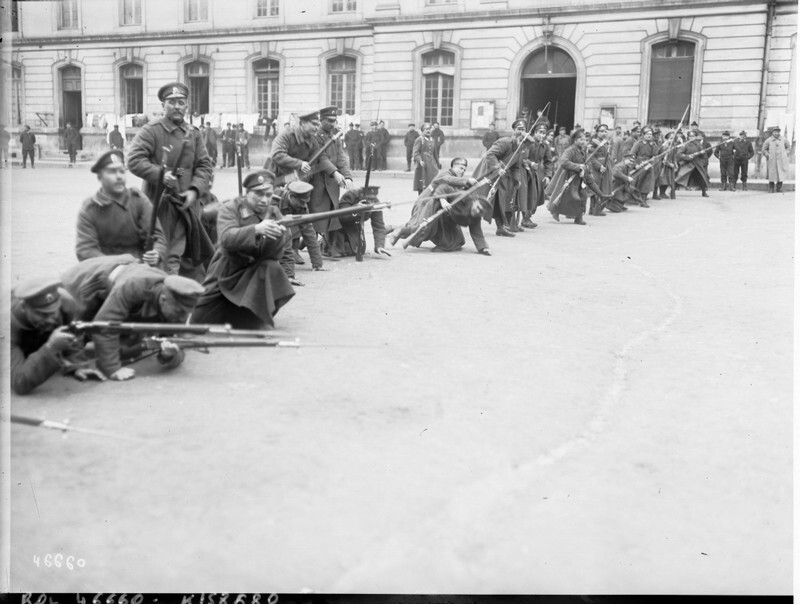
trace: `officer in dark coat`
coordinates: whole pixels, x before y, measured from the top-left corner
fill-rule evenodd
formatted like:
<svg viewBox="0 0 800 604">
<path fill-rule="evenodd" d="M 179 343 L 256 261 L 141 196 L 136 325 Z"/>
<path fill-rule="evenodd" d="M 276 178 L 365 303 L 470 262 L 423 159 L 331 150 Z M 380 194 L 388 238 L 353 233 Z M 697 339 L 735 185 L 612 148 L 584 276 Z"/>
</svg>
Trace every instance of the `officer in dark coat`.
<svg viewBox="0 0 800 604">
<path fill-rule="evenodd" d="M 319 146 L 315 135 L 320 126 L 319 111 L 313 111 L 299 116 L 297 126 L 286 128 L 279 133 L 273 141 L 270 155 L 265 162 L 264 168 L 275 175 L 275 186 L 281 186 L 293 180 L 301 179 L 307 182 L 311 180 L 313 168 L 309 162 L 317 152 Z"/>
<path fill-rule="evenodd" d="M 339 134 L 335 127 L 338 111 L 338 107 L 330 106 L 320 110 L 320 128 L 316 135 L 317 143 L 320 148 L 328 144 L 327 148 L 321 154 L 311 183 L 314 187 L 309 208 L 311 213 L 331 211 L 339 207 L 340 189 L 350 189 L 353 181 L 349 168 L 348 161 L 343 148 L 341 138 L 327 144 Z M 334 257 L 342 257 L 342 241 L 339 232 L 341 225 L 338 218 L 318 220 L 314 225 L 315 231 L 321 235 L 326 243 L 325 254 Z"/>
<path fill-rule="evenodd" d="M 349 130 L 344 134 L 344 143 L 348 156 L 350 168 L 354 170 L 360 169 L 361 165 L 360 158 L 361 139 L 363 138 L 363 133 L 355 128 L 355 124 L 351 122 L 349 126 Z"/>
<path fill-rule="evenodd" d="M 175 275 L 170 275 L 158 269 L 141 264 L 131 255 L 124 254 L 113 256 L 102 256 L 86 260 L 66 271 L 62 276 L 64 286 L 79 304 L 79 319 L 89 321 L 180 324 L 185 322 L 204 289 L 196 281 Z M 129 367 L 123 367 L 122 361 L 127 357 L 132 363 L 146 351 L 138 334 L 123 337 L 113 333 L 94 333 L 92 337 L 98 367 L 110 380 L 121 381 L 135 377 L 135 371 Z M 158 360 L 166 368 L 174 368 L 181 364 L 185 353 L 175 344 L 163 342 L 158 353 Z"/>
<path fill-rule="evenodd" d="M 199 131 L 184 120 L 187 109 L 188 88 L 183 83 L 173 82 L 162 87 L 157 94 L 164 108 L 164 117 L 160 120 L 143 126 L 132 143 L 128 156 L 128 169 L 143 180 L 143 191 L 157 208 L 158 218 L 165 236 L 168 250 L 164 265 L 166 271 L 171 274 L 179 274 L 201 281 L 204 273 L 204 263 L 214 254 L 214 247 L 202 224 L 200 197 L 208 192 L 213 174 L 213 166 Z M 161 200 L 154 199 L 159 184 L 163 184 L 164 194 Z"/>
<path fill-rule="evenodd" d="M 378 125 L 377 131 L 378 139 L 376 150 L 376 155 L 377 165 L 373 167 L 377 170 L 384 171 L 387 167 L 387 152 L 390 139 L 390 134 L 388 130 L 385 126 L 385 122 L 381 120 Z"/>
<path fill-rule="evenodd" d="M 742 130 L 737 138 L 733 143 L 734 162 L 733 175 L 731 183 L 732 190 L 736 191 L 736 185 L 737 179 L 741 179 L 742 185 L 742 190 L 747 191 L 748 169 L 749 161 L 754 155 L 754 148 L 752 143 L 748 140 L 746 131 Z"/>
<path fill-rule="evenodd" d="M 68 167 L 73 169 L 76 159 L 77 151 L 80 145 L 80 133 L 71 125 L 73 124 L 68 121 L 64 134 L 65 143 L 67 147 L 69 159 Z"/>
<path fill-rule="evenodd" d="M 247 194 L 222 203 L 217 221 L 219 247 L 210 265 L 204 285 L 204 291 L 191 317 L 191 323 L 230 323 L 234 328 L 263 329 L 274 325 L 274 316 L 296 293 L 279 262 L 290 245 L 291 231 L 276 222 L 282 218 L 280 210 L 271 201 L 275 176 L 270 171 L 260 170 L 248 174 L 243 183 Z"/>
<path fill-rule="evenodd" d="M 709 158 L 713 152 L 708 144 L 703 138 L 702 132 L 695 130 L 688 132 L 689 140 L 684 148 L 678 151 L 676 155 L 679 162 L 679 168 L 675 180 L 676 184 L 686 187 L 691 186 L 698 187 L 702 192 L 702 197 L 709 197 L 707 190 L 710 184 L 707 168 Z"/>
<path fill-rule="evenodd" d="M 404 145 L 406 149 L 407 168 L 405 172 L 410 172 L 411 168 L 412 156 L 414 144 L 416 140 L 420 135 L 416 129 L 414 124 L 412 123 L 408 125 L 408 130 L 404 137 Z"/>
<path fill-rule="evenodd" d="M 381 255 L 392 256 L 385 248 L 386 238 L 386 227 L 382 210 L 377 210 L 340 218 L 341 226 L 342 250 L 343 256 L 358 256 L 357 249 L 360 245 L 366 245 L 361 239 L 364 233 L 363 223 L 370 220 L 374 244 L 374 252 L 380 257 Z M 340 207 L 349 207 L 364 203 L 379 203 L 377 195 L 380 187 L 372 186 L 366 187 L 354 187 L 345 192 L 340 199 Z"/>
<path fill-rule="evenodd" d="M 111 149 L 117 149 L 122 150 L 124 147 L 124 139 L 120 131 L 118 125 L 114 125 L 113 130 L 109 134 L 108 141 Z"/>
<path fill-rule="evenodd" d="M 489 124 L 489 130 L 483 135 L 482 140 L 482 144 L 484 148 L 488 151 L 494 143 L 500 138 L 500 134 L 496 130 L 494 122 Z"/>
<path fill-rule="evenodd" d="M 13 291 L 10 315 L 10 385 L 14 392 L 21 395 L 27 394 L 60 371 L 74 371 L 73 376 L 82 381 L 89 377 L 106 379 L 93 368 L 73 366 L 74 355 L 79 353 L 83 346 L 82 342 L 67 330 L 67 325 L 77 318 L 77 305 L 71 295 L 60 287 L 61 283 L 57 279 L 33 278 L 20 283 Z"/>
<path fill-rule="evenodd" d="M 380 136 L 378 132 L 378 123 L 374 121 L 370 123 L 371 130 L 365 133 L 362 141 L 364 152 L 364 160 L 365 170 L 368 166 L 373 170 L 378 170 L 378 149 L 380 141 Z"/>
<path fill-rule="evenodd" d="M 138 189 L 126 187 L 124 158 L 122 150 L 114 149 L 101 155 L 90 170 L 97 175 L 101 187 L 95 194 L 84 201 L 78 214 L 77 229 L 76 254 L 79 261 L 102 255 L 130 254 L 143 260 L 146 264 L 160 268 L 166 256 L 166 244 L 159 223 L 155 225 L 153 250 L 145 250 L 152 214 L 152 204 Z"/>
<path fill-rule="evenodd" d="M 714 149 L 714 156 L 719 159 L 721 184 L 720 191 L 733 190 L 734 176 L 734 141 L 731 140 L 729 131 L 724 131 L 721 136 L 723 141 Z"/>
</svg>

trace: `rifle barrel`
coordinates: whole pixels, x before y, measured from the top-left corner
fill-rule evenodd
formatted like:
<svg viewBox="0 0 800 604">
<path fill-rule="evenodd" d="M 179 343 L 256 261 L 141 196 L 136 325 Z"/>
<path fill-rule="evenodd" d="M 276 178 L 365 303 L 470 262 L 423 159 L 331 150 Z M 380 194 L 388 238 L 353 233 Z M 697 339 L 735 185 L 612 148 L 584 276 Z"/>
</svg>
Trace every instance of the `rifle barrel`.
<svg viewBox="0 0 800 604">
<path fill-rule="evenodd" d="M 168 333 L 175 334 L 222 335 L 230 337 L 245 337 L 261 339 L 266 338 L 273 338 L 283 334 L 265 330 L 251 330 L 233 329 L 230 325 L 222 324 L 181 324 L 159 323 L 141 323 L 106 321 L 95 321 L 91 322 L 75 321 L 70 324 L 70 330 L 76 333 L 86 332 L 115 333 L 141 333 L 145 334 Z"/>
</svg>

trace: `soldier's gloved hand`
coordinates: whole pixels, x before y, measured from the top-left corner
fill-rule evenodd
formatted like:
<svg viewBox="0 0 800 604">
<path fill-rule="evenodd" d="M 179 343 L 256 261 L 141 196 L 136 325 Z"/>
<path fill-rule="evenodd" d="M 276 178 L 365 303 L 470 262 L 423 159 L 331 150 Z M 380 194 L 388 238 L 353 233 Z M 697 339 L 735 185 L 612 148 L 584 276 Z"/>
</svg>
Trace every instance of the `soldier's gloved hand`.
<svg viewBox="0 0 800 604">
<path fill-rule="evenodd" d="M 164 361 L 171 359 L 179 353 L 180 349 L 178 345 L 166 340 L 165 340 L 160 343 L 160 350 L 159 355 Z"/>
<path fill-rule="evenodd" d="M 92 368 L 79 368 L 73 373 L 73 377 L 79 381 L 83 382 L 89 379 L 95 379 L 102 382 L 107 379 L 99 370 Z"/>
<path fill-rule="evenodd" d="M 76 341 L 75 335 L 69 332 L 67 326 L 61 326 L 54 330 L 49 337 L 46 346 L 51 350 L 56 353 L 66 352 L 72 348 Z"/>
<path fill-rule="evenodd" d="M 142 257 L 142 261 L 146 264 L 150 266 L 157 266 L 160 262 L 160 256 L 158 252 L 154 250 L 151 250 L 144 253 Z"/>
<path fill-rule="evenodd" d="M 439 201 L 441 205 L 443 210 L 447 213 L 450 213 L 452 210 L 452 206 L 447 200 L 442 198 Z"/>
<path fill-rule="evenodd" d="M 344 188 L 346 185 L 346 180 L 342 174 L 340 172 L 336 171 L 333 175 L 337 185 L 341 188 Z"/>
<path fill-rule="evenodd" d="M 474 186 L 477 185 L 478 181 L 477 179 L 471 177 L 467 179 L 470 186 Z"/>
<path fill-rule="evenodd" d="M 286 230 L 283 225 L 279 225 L 276 221 L 269 219 L 264 219 L 254 227 L 257 235 L 261 235 L 271 239 L 277 239 L 281 237 Z"/>
<path fill-rule="evenodd" d="M 311 165 L 307 162 L 303 161 L 301 164 L 301 170 L 304 174 L 308 174 L 312 170 Z"/>
<path fill-rule="evenodd" d="M 109 379 L 113 381 L 124 381 L 135 378 L 135 370 L 131 368 L 127 367 L 122 367 L 110 375 Z"/>
<path fill-rule="evenodd" d="M 607 170 L 606 167 L 601 165 L 600 168 L 600 172 L 601 174 L 605 174 Z"/>
<path fill-rule="evenodd" d="M 503 168 L 500 168 L 499 172 L 498 170 L 498 176 L 502 177 L 505 176 L 506 172 L 507 171 Z"/>
<path fill-rule="evenodd" d="M 374 250 L 378 255 L 384 255 L 390 257 L 391 257 L 391 253 L 390 253 L 385 249 L 381 247 L 375 247 Z"/>
<path fill-rule="evenodd" d="M 197 199 L 197 193 L 194 189 L 190 189 L 178 195 L 185 200 L 184 201 L 179 208 L 184 210 L 190 208 L 194 204 Z"/>
</svg>

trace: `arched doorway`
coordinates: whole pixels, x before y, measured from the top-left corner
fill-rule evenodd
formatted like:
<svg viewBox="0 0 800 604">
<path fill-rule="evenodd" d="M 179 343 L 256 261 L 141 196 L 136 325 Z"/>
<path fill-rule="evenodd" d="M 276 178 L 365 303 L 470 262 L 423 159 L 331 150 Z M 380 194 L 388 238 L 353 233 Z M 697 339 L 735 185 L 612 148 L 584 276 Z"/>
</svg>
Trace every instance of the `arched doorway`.
<svg viewBox="0 0 800 604">
<path fill-rule="evenodd" d="M 577 72 L 575 63 L 567 52 L 559 48 L 551 46 L 545 46 L 531 54 L 522 67 L 520 93 L 521 91 L 520 108 L 530 108 L 532 117 L 550 101 L 548 117 L 552 125 L 565 126 L 569 131 L 574 124 Z"/>
</svg>

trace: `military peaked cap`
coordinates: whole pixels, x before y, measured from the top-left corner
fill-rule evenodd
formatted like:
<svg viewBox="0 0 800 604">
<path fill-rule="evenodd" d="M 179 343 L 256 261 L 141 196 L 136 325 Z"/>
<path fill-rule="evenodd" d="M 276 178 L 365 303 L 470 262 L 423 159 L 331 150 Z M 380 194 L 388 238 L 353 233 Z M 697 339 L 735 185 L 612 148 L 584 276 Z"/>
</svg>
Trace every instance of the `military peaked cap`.
<svg viewBox="0 0 800 604">
<path fill-rule="evenodd" d="M 61 300 L 58 288 L 61 284 L 60 280 L 52 278 L 41 277 L 26 280 L 19 284 L 14 290 L 14 296 L 24 301 L 29 306 L 44 312 L 52 312 L 59 308 Z"/>
<path fill-rule="evenodd" d="M 162 102 L 168 99 L 175 98 L 187 98 L 189 93 L 188 88 L 186 85 L 180 82 L 172 82 L 161 87 L 158 92 L 158 99 Z"/>
<path fill-rule="evenodd" d="M 513 121 L 512 124 L 512 129 L 516 129 L 518 124 L 522 124 L 523 126 L 527 126 L 527 122 L 525 118 L 518 117 L 518 118 Z"/>
<path fill-rule="evenodd" d="M 118 149 L 114 149 L 105 152 L 100 156 L 91 168 L 91 172 L 97 174 L 102 170 L 110 166 L 115 167 L 124 167 L 124 156 L 122 151 Z"/>
<path fill-rule="evenodd" d="M 169 275 L 164 280 L 164 285 L 178 304 L 185 308 L 191 310 L 194 306 L 204 290 L 203 286 L 191 279 L 175 275 Z"/>
<path fill-rule="evenodd" d="M 299 196 L 310 194 L 313 189 L 313 185 L 304 181 L 297 180 L 291 182 L 287 185 L 287 189 L 294 195 L 301 195 Z"/>
<path fill-rule="evenodd" d="M 319 110 L 320 119 L 334 117 L 334 118 L 340 114 L 338 107 L 334 106 L 328 106 Z"/>
<path fill-rule="evenodd" d="M 267 170 L 258 170 L 253 172 L 252 172 L 245 177 L 243 181 L 243 187 L 249 190 L 264 190 L 273 185 L 275 177 L 273 173 Z"/>
<path fill-rule="evenodd" d="M 743 135 L 747 136 L 747 135 L 746 131 L 743 130 L 739 132 L 739 135 Z"/>
<path fill-rule="evenodd" d="M 724 136 L 730 136 L 730 132 L 726 130 L 727 131 L 723 131 L 722 134 Z"/>
<path fill-rule="evenodd" d="M 320 117 L 319 112 L 315 110 L 316 111 L 309 112 L 298 116 L 299 121 L 319 121 Z"/>
</svg>

